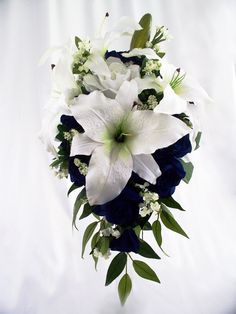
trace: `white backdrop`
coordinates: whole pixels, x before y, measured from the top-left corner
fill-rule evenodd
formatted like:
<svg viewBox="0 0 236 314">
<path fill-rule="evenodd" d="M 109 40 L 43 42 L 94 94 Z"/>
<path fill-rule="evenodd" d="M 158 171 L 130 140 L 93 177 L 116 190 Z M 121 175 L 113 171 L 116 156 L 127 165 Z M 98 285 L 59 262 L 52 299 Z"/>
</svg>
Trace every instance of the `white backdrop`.
<svg viewBox="0 0 236 314">
<path fill-rule="evenodd" d="M 66 0 L 0 0 L 0 88 L 1 146 L 0 163 L 1 167 L 0 198 L 1 215 L 0 220 L 0 314 L 7 314 L 145 314 L 236 314 L 236 308 L 236 163 L 236 80 L 235 76 L 236 50 L 236 0 L 222 0 Z M 164 247 L 171 257 L 163 257 L 160 261 L 150 263 L 155 268 L 163 284 L 159 285 L 140 279 L 131 271 L 133 279 L 133 292 L 124 308 L 120 308 L 115 283 L 105 289 L 104 280 L 108 263 L 101 262 L 97 274 L 88 255 L 84 261 L 80 259 L 81 240 L 84 223 L 80 225 L 81 232 L 71 231 L 71 220 L 73 197 L 67 200 L 66 193 L 68 185 L 62 181 L 58 181 L 48 169 L 48 157 L 36 135 L 40 128 L 42 108 L 47 101 L 50 87 L 49 77 L 50 67 L 37 67 L 38 59 L 47 47 L 65 42 L 71 35 L 92 36 L 107 10 L 112 23 L 124 14 L 139 19 L 145 12 L 152 12 L 155 23 L 167 25 L 175 39 L 168 44 L 169 60 L 182 67 L 197 78 L 215 102 L 206 109 L 202 118 L 204 135 L 201 149 L 194 153 L 195 172 L 190 185 L 182 184 L 177 191 L 176 197 L 188 211 L 175 214 L 177 218 L 190 237 L 190 241 L 167 230 L 164 236 Z"/>
</svg>

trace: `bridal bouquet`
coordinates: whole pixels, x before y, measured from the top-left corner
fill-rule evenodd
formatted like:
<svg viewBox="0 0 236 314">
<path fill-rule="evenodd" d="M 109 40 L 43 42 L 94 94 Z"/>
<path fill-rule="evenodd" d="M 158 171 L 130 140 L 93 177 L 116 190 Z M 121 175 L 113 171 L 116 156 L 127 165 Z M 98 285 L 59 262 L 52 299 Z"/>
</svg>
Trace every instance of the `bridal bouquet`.
<svg viewBox="0 0 236 314">
<path fill-rule="evenodd" d="M 189 153 L 198 148 L 201 135 L 199 128 L 199 105 L 208 101 L 208 96 L 200 86 L 180 68 L 168 63 L 163 50 L 163 42 L 170 38 L 164 25 L 151 30 L 151 14 L 145 14 L 138 24 L 125 16 L 105 34 L 103 30 L 92 40 L 75 37 L 74 41 L 61 48 L 55 49 L 53 53 L 55 60 L 52 65 L 53 86 L 50 105 L 46 108 L 41 137 L 47 148 L 53 155 L 51 166 L 59 178 L 69 178 L 72 183 L 68 195 L 74 190 L 78 190 L 73 212 L 72 225 L 77 228 L 78 221 L 87 218 L 89 222 L 85 230 L 82 241 L 82 258 L 89 244 L 88 252 L 94 260 L 96 268 L 100 257 L 108 259 L 112 251 L 117 252 L 108 268 L 105 285 L 109 285 L 122 274 L 118 287 L 120 302 L 124 304 L 132 288 L 132 282 L 128 272 L 131 265 L 136 273 L 143 278 L 159 283 L 157 275 L 144 259 L 160 259 L 153 244 L 156 243 L 160 250 L 165 254 L 162 248 L 162 228 L 165 227 L 184 236 L 188 237 L 173 216 L 172 209 L 184 210 L 173 197 L 176 187 L 182 180 L 188 184 L 192 174 L 193 166 L 189 158 Z M 130 36 L 130 46 L 122 51 L 112 49 L 114 42 L 124 37 Z M 145 237 L 146 233 L 153 234 L 154 243 L 148 244 Z"/>
</svg>

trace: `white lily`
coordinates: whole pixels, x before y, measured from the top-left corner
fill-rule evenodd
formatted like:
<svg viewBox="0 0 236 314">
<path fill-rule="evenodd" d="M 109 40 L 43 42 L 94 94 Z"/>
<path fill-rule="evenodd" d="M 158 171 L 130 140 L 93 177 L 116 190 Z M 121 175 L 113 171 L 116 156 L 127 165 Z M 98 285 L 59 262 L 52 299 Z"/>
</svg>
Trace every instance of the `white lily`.
<svg viewBox="0 0 236 314">
<path fill-rule="evenodd" d="M 40 59 L 39 64 L 40 65 L 44 64 L 49 58 L 52 65 L 54 65 L 52 72 L 52 87 L 51 98 L 57 100 L 65 102 L 65 104 L 69 105 L 71 100 L 75 97 L 79 95 L 81 91 L 80 87 L 77 85 L 75 76 L 72 72 L 73 55 L 77 50 L 75 46 L 74 41 L 70 39 L 65 45 L 61 46 L 56 46 L 51 48 L 46 51 Z"/>
<path fill-rule="evenodd" d="M 60 56 L 54 67 L 52 72 L 53 82 L 52 93 L 52 97 L 58 98 L 62 98 L 68 106 L 69 105 L 70 105 L 71 100 L 75 97 L 79 95 L 81 91 L 80 87 L 77 85 L 75 76 L 72 72 L 73 55 L 73 51 L 71 47 L 66 46 L 61 49 Z"/>
<path fill-rule="evenodd" d="M 161 174 L 160 169 L 151 155 L 156 149 L 165 147 L 172 144 L 189 132 L 189 128 L 180 120 L 169 115 L 156 113 L 149 110 L 134 110 L 134 103 L 137 99 L 138 93 L 137 83 L 134 81 L 123 83 L 118 92 L 115 99 L 110 99 L 105 97 L 102 92 L 95 91 L 87 95 L 80 95 L 71 107 L 73 115 L 78 122 L 84 128 L 85 133 L 75 135 L 72 142 L 71 151 L 71 157 L 78 154 L 87 155 L 92 155 L 90 161 L 86 178 L 86 189 L 88 200 L 91 205 L 98 204 L 103 204 L 113 199 L 121 193 L 128 181 L 133 171 L 150 183 L 155 184 L 157 177 Z"/>
<path fill-rule="evenodd" d="M 60 122 L 60 119 L 63 114 L 71 115 L 70 109 L 69 108 L 63 101 L 59 101 L 54 99 L 51 99 L 51 100 L 44 109 L 41 129 L 38 135 L 40 140 L 42 141 L 45 146 L 46 150 L 52 154 L 52 155 L 57 156 L 57 149 L 58 143 L 55 139 L 56 135 L 57 135 L 58 131 L 57 127 Z"/>
<path fill-rule="evenodd" d="M 207 94 L 201 86 L 197 82 L 187 75 L 182 70 L 178 69 L 171 64 L 169 64 L 165 61 L 163 59 L 160 71 L 162 78 L 159 82 L 164 95 L 163 98 L 159 104 L 153 111 L 158 112 L 169 114 L 174 114 L 187 113 L 190 107 L 191 103 L 202 104 L 210 102 L 211 100 Z"/>
<path fill-rule="evenodd" d="M 91 41 L 91 47 L 92 45 L 91 52 L 93 54 L 99 54 L 103 56 L 111 44 L 116 40 L 123 36 L 132 36 L 135 30 L 139 30 L 143 28 L 135 20 L 133 20 L 128 17 L 124 16 L 122 17 L 121 17 L 119 21 L 112 27 L 110 32 L 103 32 L 104 25 L 105 19 L 102 25 L 98 35 L 92 40 Z"/>
<path fill-rule="evenodd" d="M 127 66 L 118 58 L 110 57 L 105 61 L 102 57 L 98 56 L 94 56 L 87 61 L 85 65 L 92 71 L 94 75 L 88 74 L 85 76 L 83 81 L 86 89 L 91 92 L 91 91 L 98 90 L 102 91 L 107 97 L 111 98 L 115 98 L 117 92 L 121 86 L 124 81 L 129 81 L 135 78 L 140 78 L 140 69 L 138 65 L 131 65 Z"/>
</svg>

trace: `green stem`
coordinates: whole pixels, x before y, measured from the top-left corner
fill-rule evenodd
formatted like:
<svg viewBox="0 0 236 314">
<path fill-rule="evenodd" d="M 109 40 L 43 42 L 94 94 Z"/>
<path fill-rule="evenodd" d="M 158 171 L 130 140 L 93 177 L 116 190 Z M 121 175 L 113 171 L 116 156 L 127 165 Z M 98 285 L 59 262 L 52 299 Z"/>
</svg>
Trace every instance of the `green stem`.
<svg viewBox="0 0 236 314">
<path fill-rule="evenodd" d="M 133 259 L 129 253 L 127 253 L 127 254 L 132 261 L 133 261 Z"/>
</svg>

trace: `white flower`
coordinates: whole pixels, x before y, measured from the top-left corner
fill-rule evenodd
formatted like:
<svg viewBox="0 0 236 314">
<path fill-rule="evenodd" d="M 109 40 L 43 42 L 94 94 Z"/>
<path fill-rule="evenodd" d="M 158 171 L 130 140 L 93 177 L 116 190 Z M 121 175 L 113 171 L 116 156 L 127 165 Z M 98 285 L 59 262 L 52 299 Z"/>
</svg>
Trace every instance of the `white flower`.
<svg viewBox="0 0 236 314">
<path fill-rule="evenodd" d="M 63 114 L 71 114 L 70 110 L 63 100 L 61 99 L 55 100 L 57 99 L 51 99 L 51 100 L 44 109 L 41 129 L 39 133 L 39 137 L 40 139 L 44 144 L 46 148 L 46 150 L 55 156 L 57 156 L 56 147 L 57 149 L 58 143 L 55 139 L 56 135 L 57 135 L 58 131 L 57 127 L 60 122 L 60 119 Z"/>
<path fill-rule="evenodd" d="M 108 49 L 111 44 L 116 40 L 123 36 L 132 36 L 135 30 L 139 30 L 143 28 L 136 22 L 129 17 L 123 16 L 110 30 L 109 32 L 105 32 L 103 31 L 106 18 L 104 21 L 99 32 L 96 37 L 92 40 L 91 41 L 91 53 L 95 55 L 99 55 L 103 56 Z"/>
<path fill-rule="evenodd" d="M 126 66 L 119 58 L 110 57 L 105 61 L 102 57 L 98 56 L 93 56 L 84 64 L 92 71 L 94 75 L 88 73 L 84 78 L 84 82 L 85 88 L 89 91 L 99 90 L 103 91 L 106 96 L 110 98 L 114 98 L 117 92 L 121 86 L 124 81 L 129 81 L 137 77 L 140 77 L 139 66 L 137 65 L 130 65 Z"/>
<path fill-rule="evenodd" d="M 159 83 L 164 94 L 163 98 L 159 104 L 155 109 L 156 112 L 160 112 L 170 114 L 177 114 L 187 112 L 189 103 L 206 103 L 211 101 L 209 97 L 202 87 L 194 80 L 190 77 L 186 75 L 186 73 L 163 60 L 160 71 L 162 78 Z"/>
<path fill-rule="evenodd" d="M 172 144 L 189 132 L 189 129 L 184 123 L 178 119 L 168 115 L 155 113 L 148 110 L 133 110 L 134 101 L 136 101 L 138 93 L 137 85 L 135 81 L 123 83 L 115 99 L 106 98 L 102 93 L 97 91 L 93 92 L 88 95 L 79 95 L 71 109 L 75 118 L 84 129 L 85 133 L 74 136 L 71 149 L 71 157 L 78 154 L 87 155 L 92 155 L 90 161 L 88 171 L 86 178 L 86 189 L 88 200 L 91 205 L 98 204 L 103 204 L 113 199 L 121 193 L 130 177 L 133 170 L 148 182 L 155 184 L 157 177 L 161 174 L 160 169 L 151 155 L 156 149 L 165 147 Z"/>
</svg>

